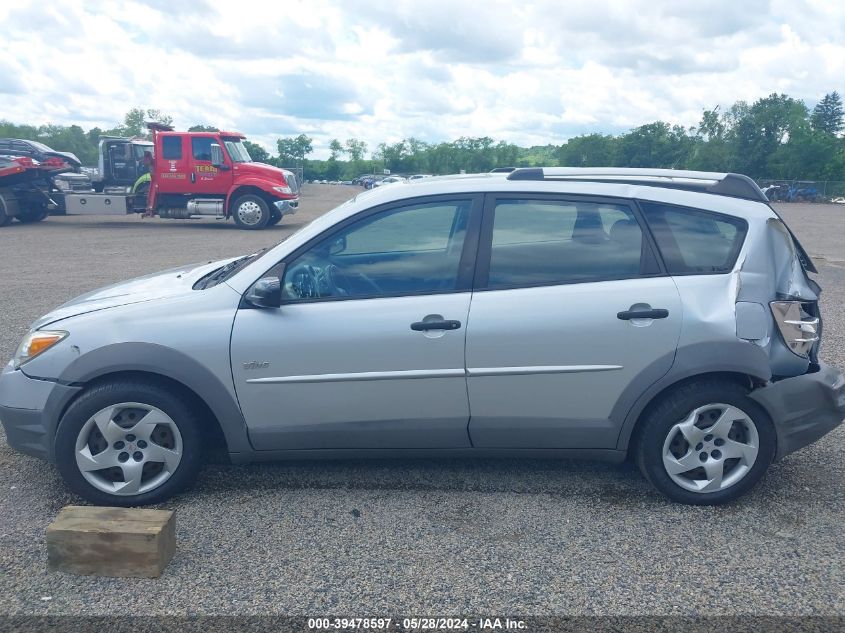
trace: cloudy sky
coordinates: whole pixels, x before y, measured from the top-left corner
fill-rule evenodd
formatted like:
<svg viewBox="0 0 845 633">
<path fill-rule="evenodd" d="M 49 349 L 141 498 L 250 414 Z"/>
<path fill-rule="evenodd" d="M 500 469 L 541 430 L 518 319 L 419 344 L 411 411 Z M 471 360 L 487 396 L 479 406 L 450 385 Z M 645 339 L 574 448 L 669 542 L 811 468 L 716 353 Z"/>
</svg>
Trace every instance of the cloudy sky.
<svg viewBox="0 0 845 633">
<path fill-rule="evenodd" d="M 523 145 L 559 143 L 574 135 L 592 132 L 616 133 L 659 119 L 690 126 L 698 121 L 702 108 L 784 92 L 814 105 L 827 91 L 845 92 L 845 2 L 834 0 L 605 1 L 421 0 L 271 2 L 191 0 L 21 2 L 0 2 L 0 118 L 20 123 L 53 123 L 113 127 L 132 106 L 157 108 L 172 115 L 178 128 L 200 123 L 239 130 L 274 152 L 276 137 L 305 133 L 314 138 L 315 157 L 326 157 L 330 138 L 366 140 L 370 147 L 412 136 L 430 142 L 483 134 Z"/>
</svg>

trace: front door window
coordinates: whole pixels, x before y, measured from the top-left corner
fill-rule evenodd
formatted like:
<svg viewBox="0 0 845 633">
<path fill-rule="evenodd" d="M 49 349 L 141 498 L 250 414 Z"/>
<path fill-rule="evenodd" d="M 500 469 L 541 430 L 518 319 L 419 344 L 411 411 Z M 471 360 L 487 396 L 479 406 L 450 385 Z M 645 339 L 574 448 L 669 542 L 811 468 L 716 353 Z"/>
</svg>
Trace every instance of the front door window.
<svg viewBox="0 0 845 633">
<path fill-rule="evenodd" d="M 459 200 L 415 204 L 370 215 L 328 236 L 299 256 L 286 267 L 283 286 L 283 301 L 292 302 L 331 299 L 366 298 L 450 292 L 457 289 L 459 267 L 470 214 L 471 200 Z"/>
</svg>

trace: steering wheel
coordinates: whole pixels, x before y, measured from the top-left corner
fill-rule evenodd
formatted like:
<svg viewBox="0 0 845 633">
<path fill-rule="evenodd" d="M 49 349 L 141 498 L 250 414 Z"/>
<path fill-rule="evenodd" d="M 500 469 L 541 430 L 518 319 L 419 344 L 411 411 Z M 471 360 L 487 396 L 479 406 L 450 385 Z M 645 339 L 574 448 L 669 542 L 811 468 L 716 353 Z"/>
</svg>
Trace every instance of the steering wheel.
<svg viewBox="0 0 845 633">
<path fill-rule="evenodd" d="M 318 274 L 314 267 L 308 264 L 300 264 L 292 269 L 289 273 L 292 287 L 300 298 L 316 298 L 321 296 Z"/>
</svg>

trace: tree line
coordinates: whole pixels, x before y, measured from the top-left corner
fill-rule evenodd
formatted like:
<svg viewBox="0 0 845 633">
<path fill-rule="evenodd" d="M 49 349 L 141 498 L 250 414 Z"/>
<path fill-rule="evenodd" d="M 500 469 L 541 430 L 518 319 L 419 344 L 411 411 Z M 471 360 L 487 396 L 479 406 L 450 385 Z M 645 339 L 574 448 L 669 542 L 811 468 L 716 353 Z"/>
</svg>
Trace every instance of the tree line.
<svg viewBox="0 0 845 633">
<path fill-rule="evenodd" d="M 697 126 L 685 127 L 661 121 L 646 124 L 619 135 L 591 133 L 574 137 L 563 143 L 525 148 L 489 137 L 464 137 L 448 142 L 428 143 L 412 137 L 395 143 L 380 143 L 369 152 L 368 144 L 358 139 L 330 140 L 328 160 L 308 159 L 314 150 L 313 139 L 304 134 L 277 139 L 276 155 L 249 141 L 244 142 L 254 160 L 285 167 L 303 167 L 305 179 L 350 179 L 365 173 L 428 173 L 433 174 L 485 172 L 497 167 L 550 166 L 596 167 L 601 166 L 669 168 L 742 173 L 754 178 L 845 181 L 845 123 L 841 96 L 835 91 L 827 94 L 811 111 L 802 100 L 775 93 L 749 104 L 740 100 L 725 110 L 718 106 L 704 111 Z M 96 128 L 86 131 L 76 125 L 17 125 L 0 120 L 0 136 L 38 140 L 58 150 L 75 152 L 86 165 L 97 163 L 97 143 L 100 135 L 139 136 L 146 134 L 144 122 L 151 119 L 170 124 L 173 118 L 157 110 L 136 108 L 127 113 L 123 122 L 109 131 Z M 217 131 L 215 127 L 199 124 L 189 127 L 189 131 Z"/>
</svg>

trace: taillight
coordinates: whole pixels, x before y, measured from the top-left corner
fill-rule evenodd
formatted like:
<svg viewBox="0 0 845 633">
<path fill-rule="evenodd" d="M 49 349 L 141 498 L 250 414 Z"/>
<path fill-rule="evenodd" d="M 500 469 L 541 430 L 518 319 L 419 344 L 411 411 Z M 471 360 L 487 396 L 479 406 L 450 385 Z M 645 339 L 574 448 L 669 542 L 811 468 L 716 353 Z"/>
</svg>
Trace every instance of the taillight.
<svg viewBox="0 0 845 633">
<path fill-rule="evenodd" d="M 813 347 L 819 339 L 820 319 L 813 315 L 816 311 L 812 305 L 802 301 L 775 301 L 770 303 L 771 309 L 782 338 L 784 342 L 793 353 L 804 358 L 808 358 Z"/>
</svg>

